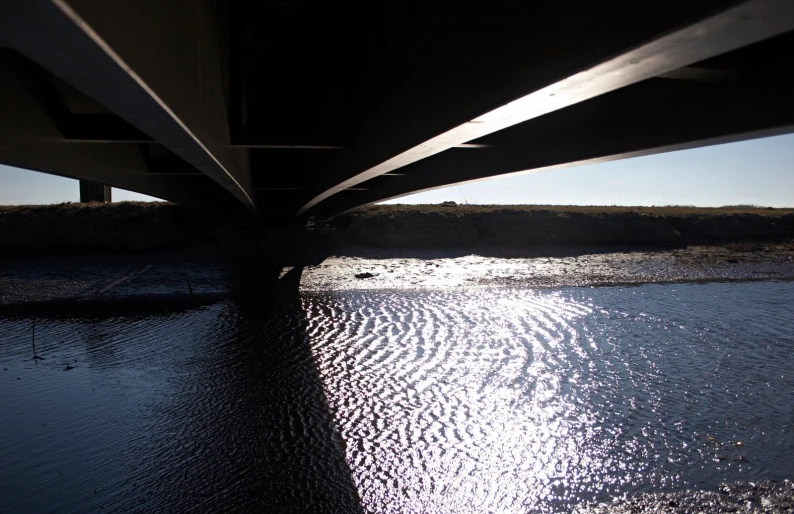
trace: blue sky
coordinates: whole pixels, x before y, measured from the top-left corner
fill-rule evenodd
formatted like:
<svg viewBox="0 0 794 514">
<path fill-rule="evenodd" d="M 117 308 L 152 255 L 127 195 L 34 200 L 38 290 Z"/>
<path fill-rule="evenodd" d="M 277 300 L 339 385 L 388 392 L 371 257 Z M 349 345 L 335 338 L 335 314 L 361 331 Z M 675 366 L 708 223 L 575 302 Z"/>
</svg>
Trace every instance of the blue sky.
<svg viewBox="0 0 794 514">
<path fill-rule="evenodd" d="M 77 180 L 0 165 L 0 205 L 48 204 L 79 201 L 79 186 Z M 144 201 L 158 200 L 149 196 L 114 188 L 112 192 L 113 201 L 123 201 L 127 200 Z"/>
<path fill-rule="evenodd" d="M 392 200 L 386 203 L 436 203 L 447 200 L 476 204 L 549 204 L 572 205 L 683 205 L 714 206 L 748 204 L 778 207 L 794 207 L 794 134 L 614 161 L 501 178 L 421 193 Z"/>
<path fill-rule="evenodd" d="M 412 195 L 393 200 L 387 203 L 437 203 L 450 200 L 460 203 L 487 204 L 644 205 L 685 205 L 712 206 L 750 204 L 778 207 L 794 207 L 794 134 L 582 166 L 500 178 Z M 78 201 L 79 197 L 77 181 L 0 165 L 0 204 L 39 204 Z M 144 195 L 113 189 L 113 201 L 152 199 Z"/>
</svg>

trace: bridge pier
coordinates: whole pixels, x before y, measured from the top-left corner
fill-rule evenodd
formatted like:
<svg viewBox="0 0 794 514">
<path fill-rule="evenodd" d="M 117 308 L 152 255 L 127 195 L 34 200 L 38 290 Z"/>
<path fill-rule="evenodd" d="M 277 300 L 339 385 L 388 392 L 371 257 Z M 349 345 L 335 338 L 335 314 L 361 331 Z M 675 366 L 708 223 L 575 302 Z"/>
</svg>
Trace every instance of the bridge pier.
<svg viewBox="0 0 794 514">
<path fill-rule="evenodd" d="M 96 201 L 106 203 L 112 202 L 111 186 L 84 180 L 79 180 L 80 200 L 81 204 Z"/>
</svg>

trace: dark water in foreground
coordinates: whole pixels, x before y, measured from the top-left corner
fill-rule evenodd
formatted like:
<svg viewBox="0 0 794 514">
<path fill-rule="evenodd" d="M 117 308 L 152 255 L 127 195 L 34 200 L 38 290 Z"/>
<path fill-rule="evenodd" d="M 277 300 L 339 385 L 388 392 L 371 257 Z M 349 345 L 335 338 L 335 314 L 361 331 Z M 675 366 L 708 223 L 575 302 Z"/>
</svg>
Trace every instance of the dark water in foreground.
<svg viewBox="0 0 794 514">
<path fill-rule="evenodd" d="M 639 491 L 709 487 L 724 481 L 791 478 L 794 473 L 794 308 L 794 282 L 756 282 L 542 290 L 477 290 L 465 292 L 356 292 L 308 294 L 279 305 L 272 316 L 231 300 L 195 310 L 157 314 L 111 313 L 82 318 L 49 316 L 36 318 L 36 353 L 45 360 L 33 360 L 30 318 L 0 319 L 0 509 L 8 513 L 116 511 L 277 512 L 564 512 L 581 503 Z"/>
</svg>

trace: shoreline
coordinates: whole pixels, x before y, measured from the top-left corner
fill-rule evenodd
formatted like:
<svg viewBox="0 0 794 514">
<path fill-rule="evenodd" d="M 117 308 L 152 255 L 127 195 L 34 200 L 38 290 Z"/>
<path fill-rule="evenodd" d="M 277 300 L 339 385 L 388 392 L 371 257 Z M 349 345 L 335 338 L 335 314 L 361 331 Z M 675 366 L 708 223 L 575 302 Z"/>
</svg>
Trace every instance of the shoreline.
<svg viewBox="0 0 794 514">
<path fill-rule="evenodd" d="M 535 288 L 564 287 L 592 287 L 662 283 L 768 280 L 794 280 L 794 242 L 781 244 L 696 246 L 672 249 L 656 248 L 597 248 L 553 247 L 529 249 L 523 252 L 513 250 L 505 252 L 474 248 L 468 251 L 429 250 L 420 253 L 355 247 L 345 248 L 319 265 L 306 266 L 301 283 L 301 291 L 363 290 L 442 290 L 476 287 L 512 287 Z"/>
<path fill-rule="evenodd" d="M 699 489 L 676 489 L 669 491 L 647 492 L 629 496 L 617 497 L 608 502 L 592 503 L 575 508 L 573 512 L 580 514 L 628 514 L 640 512 L 679 514 L 694 512 L 706 514 L 716 514 L 728 512 L 749 512 L 786 513 L 794 510 L 794 485 L 788 478 L 780 481 L 772 480 L 749 481 L 743 480 L 723 483 L 718 486 Z"/>
<path fill-rule="evenodd" d="M 241 281 L 255 283 L 254 293 L 266 298 L 280 293 L 352 291 L 454 291 L 485 288 L 530 288 L 601 287 L 694 282 L 794 280 L 794 242 L 789 243 L 694 246 L 683 248 L 627 247 L 617 248 L 589 247 L 543 247 L 527 249 L 497 249 L 491 248 L 415 250 L 410 248 L 382 249 L 343 245 L 322 261 L 300 267 L 271 267 L 267 260 L 250 257 L 242 262 L 221 259 L 209 253 L 197 254 L 188 250 L 160 252 L 101 254 L 6 259 L 0 262 L 0 315 L 31 309 L 54 310 L 79 304 L 83 312 L 91 305 L 131 303 L 165 303 L 168 298 L 184 307 L 231 297 Z"/>
<path fill-rule="evenodd" d="M 292 230 L 272 231 L 250 224 L 212 218 L 207 212 L 191 210 L 176 205 L 126 202 L 117 204 L 73 204 L 0 208 L 0 309 L 15 304 L 154 298 L 227 297 L 242 288 L 264 297 L 282 291 L 420 290 L 454 290 L 489 287 L 588 287 L 664 283 L 794 279 L 794 209 L 661 207 L 657 208 L 537 206 L 377 206 L 355 212 L 303 231 Z M 294 269 L 287 280 L 279 279 L 283 269 Z"/>
</svg>

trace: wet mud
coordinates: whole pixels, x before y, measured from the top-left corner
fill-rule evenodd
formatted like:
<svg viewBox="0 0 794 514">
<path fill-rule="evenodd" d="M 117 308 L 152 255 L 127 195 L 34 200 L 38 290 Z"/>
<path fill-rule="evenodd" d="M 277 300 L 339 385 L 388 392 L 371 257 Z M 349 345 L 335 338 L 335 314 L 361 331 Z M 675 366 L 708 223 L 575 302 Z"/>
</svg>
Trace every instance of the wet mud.
<svg viewBox="0 0 794 514">
<path fill-rule="evenodd" d="M 306 267 L 301 285 L 306 290 L 391 289 L 432 289 L 486 287 L 534 287 L 595 286 L 630 284 L 698 281 L 794 279 L 794 243 L 763 244 L 747 243 L 721 246 L 696 246 L 672 249 L 653 247 L 551 247 L 528 249 L 509 249 L 486 247 L 458 250 L 375 249 L 368 247 L 346 247 L 320 264 Z"/>
<path fill-rule="evenodd" d="M 576 510 L 577 514 L 630 514 L 648 512 L 663 514 L 681 514 L 695 512 L 705 514 L 738 513 L 759 513 L 780 514 L 794 512 L 794 484 L 789 480 L 780 481 L 769 481 L 725 483 L 719 486 L 716 490 L 686 491 L 641 494 L 630 498 L 620 498 L 608 503 L 587 506 Z"/>
<path fill-rule="evenodd" d="M 153 252 L 132 254 L 105 254 L 6 259 L 0 262 L 0 308 L 16 304 L 28 304 L 40 302 L 74 303 L 79 302 L 104 302 L 135 297 L 166 298 L 173 300 L 219 296 L 227 294 L 229 290 L 229 270 L 219 261 L 210 257 L 193 255 L 182 252 Z"/>
</svg>

